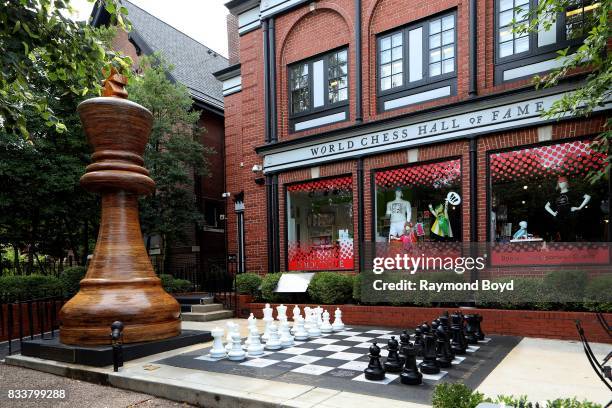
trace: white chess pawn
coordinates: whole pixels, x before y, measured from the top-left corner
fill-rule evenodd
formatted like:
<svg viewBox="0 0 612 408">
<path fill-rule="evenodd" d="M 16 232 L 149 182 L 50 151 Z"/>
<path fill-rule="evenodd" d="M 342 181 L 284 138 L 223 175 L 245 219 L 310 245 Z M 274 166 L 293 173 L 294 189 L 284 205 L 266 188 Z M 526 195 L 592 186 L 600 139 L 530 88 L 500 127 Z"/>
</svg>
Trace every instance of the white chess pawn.
<svg viewBox="0 0 612 408">
<path fill-rule="evenodd" d="M 342 313 L 340 309 L 336 307 L 336 311 L 334 313 L 334 321 L 332 325 L 333 332 L 334 331 L 340 331 L 344 330 L 344 324 L 342 321 Z"/>
<path fill-rule="evenodd" d="M 313 309 L 311 312 L 311 323 L 308 329 L 308 333 L 309 337 L 317 337 L 321 336 L 321 331 L 317 323 L 316 310 Z"/>
<path fill-rule="evenodd" d="M 249 345 L 247 349 L 247 355 L 250 357 L 262 355 L 264 352 L 264 348 L 260 341 L 259 333 L 258 332 L 257 327 L 250 327 L 250 334 L 248 338 L 250 340 Z"/>
<path fill-rule="evenodd" d="M 280 330 L 280 342 L 282 347 L 290 347 L 294 345 L 294 339 L 290 334 L 288 322 L 286 320 L 281 323 Z"/>
<path fill-rule="evenodd" d="M 213 338 L 213 345 L 210 351 L 210 357 L 215 358 L 222 358 L 226 357 L 226 352 L 225 348 L 223 344 L 223 340 L 224 330 L 220 328 L 216 327 L 210 332 Z"/>
<path fill-rule="evenodd" d="M 234 332 L 232 335 L 232 345 L 231 349 L 228 354 L 228 359 L 232 361 L 241 361 L 246 358 L 246 354 L 241 345 L 241 339 L 239 334 Z"/>
<path fill-rule="evenodd" d="M 330 323 L 330 315 L 328 311 L 324 309 L 323 316 L 323 321 L 320 329 L 322 333 L 330 333 L 333 331 L 332 326 Z"/>
<path fill-rule="evenodd" d="M 295 305 L 292 311 L 293 313 L 293 320 L 296 321 L 297 316 L 299 316 L 301 315 L 301 311 L 298 305 Z"/>
<path fill-rule="evenodd" d="M 276 307 L 277 313 L 277 320 L 281 321 L 283 320 L 287 320 L 287 316 L 286 314 L 287 308 L 288 307 L 283 304 L 280 305 Z"/>
<path fill-rule="evenodd" d="M 309 336 L 308 337 L 308 333 L 305 329 L 304 324 L 304 319 L 300 316 L 298 316 L 298 318 L 295 323 L 294 327 L 295 331 L 294 336 L 295 336 L 295 340 L 301 341 L 308 340 Z"/>
<path fill-rule="evenodd" d="M 273 322 L 269 327 L 269 337 L 265 345 L 265 349 L 270 350 L 277 350 L 281 348 L 281 344 L 277 327 Z"/>
</svg>

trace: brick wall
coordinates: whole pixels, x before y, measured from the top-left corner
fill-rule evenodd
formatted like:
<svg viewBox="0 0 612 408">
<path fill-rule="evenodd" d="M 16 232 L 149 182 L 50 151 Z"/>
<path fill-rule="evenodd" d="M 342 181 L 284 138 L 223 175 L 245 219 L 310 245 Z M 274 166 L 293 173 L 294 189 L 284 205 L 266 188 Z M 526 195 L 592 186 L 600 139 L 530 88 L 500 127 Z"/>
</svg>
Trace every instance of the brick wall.
<svg viewBox="0 0 612 408">
<path fill-rule="evenodd" d="M 401 0 L 362 0 L 362 62 L 355 61 L 354 25 L 355 2 L 351 0 L 320 0 L 291 10 L 275 17 L 275 27 L 277 110 L 277 130 L 280 141 L 294 139 L 355 125 L 355 66 L 361 62 L 363 82 L 363 122 L 370 122 L 469 99 L 468 90 L 469 63 L 468 0 L 447 0 L 412 2 Z M 376 112 L 376 36 L 380 33 L 440 13 L 453 10 L 457 12 L 457 95 L 383 113 Z M 226 158 L 227 190 L 233 193 L 245 191 L 246 251 L 248 272 L 266 273 L 267 265 L 267 225 L 265 201 L 265 187 L 255 184 L 251 167 L 263 161 L 254 151 L 255 147 L 264 145 L 264 118 L 263 41 L 262 30 L 258 29 L 240 37 L 240 52 L 242 91 L 226 97 Z M 349 47 L 349 121 L 294 133 L 289 132 L 287 65 L 344 45 Z M 418 147 L 416 156 L 420 162 L 460 156 L 462 173 L 462 240 L 470 241 L 470 182 L 476 182 L 478 194 L 478 239 L 486 241 L 486 154 L 488 150 L 537 142 L 537 127 L 490 135 L 480 138 L 478 144 L 478 179 L 469 179 L 469 143 L 463 140 Z M 478 0 L 477 79 L 478 95 L 499 93 L 512 89 L 532 87 L 529 80 L 521 80 L 498 86 L 494 85 L 493 43 L 494 35 L 494 0 Z M 371 240 L 371 218 L 374 212 L 370 175 L 372 170 L 409 163 L 408 150 L 364 158 L 365 238 Z M 311 179 L 311 169 L 299 169 L 279 174 L 279 208 L 281 259 L 281 269 L 285 270 L 285 227 L 286 219 L 284 186 L 289 183 Z M 589 119 L 569 121 L 553 125 L 552 138 L 557 139 L 598 133 L 604 121 L 602 116 Z M 356 238 L 358 217 L 356 159 L 319 166 L 320 177 L 348 174 L 353 175 L 353 208 L 354 234 Z M 230 199 L 227 214 L 230 252 L 236 253 L 236 227 L 233 206 Z M 358 265 L 358 256 L 356 252 L 354 265 Z M 551 270 L 545 267 L 539 273 Z"/>
<path fill-rule="evenodd" d="M 240 38 L 238 34 L 238 17 L 231 14 L 228 14 L 226 19 L 228 39 L 228 54 L 229 64 L 234 65 L 240 61 L 240 50 L 239 46 L 240 42 Z"/>
</svg>

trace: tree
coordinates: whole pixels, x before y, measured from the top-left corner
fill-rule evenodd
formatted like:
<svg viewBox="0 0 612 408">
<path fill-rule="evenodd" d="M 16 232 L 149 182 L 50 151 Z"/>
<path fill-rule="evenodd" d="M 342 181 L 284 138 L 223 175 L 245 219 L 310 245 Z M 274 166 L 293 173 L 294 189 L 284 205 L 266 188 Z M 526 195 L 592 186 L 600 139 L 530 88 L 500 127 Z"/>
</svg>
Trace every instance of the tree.
<svg viewBox="0 0 612 408">
<path fill-rule="evenodd" d="M 6 133 L 20 133 L 27 138 L 32 131 L 22 111 L 28 109 L 41 118 L 45 126 L 54 127 L 56 132 L 66 131 L 66 125 L 53 108 L 50 98 L 58 94 L 50 94 L 49 89 L 60 90 L 62 96 L 70 95 L 74 96 L 99 95 L 102 67 L 108 68 L 112 65 L 124 70 L 132 64 L 128 57 L 123 58 L 106 47 L 98 34 L 99 30 L 83 22 L 74 22 L 66 15 L 70 9 L 70 0 L 0 0 L 0 93 L 0 129 L 4 129 Z M 105 6 L 114 21 L 123 28 L 130 29 L 123 16 L 127 15 L 127 9 L 119 5 L 117 0 L 105 0 Z"/>
<path fill-rule="evenodd" d="M 162 260 L 165 255 L 169 244 L 183 240 L 185 236 L 185 230 L 202 220 L 202 214 L 198 211 L 195 201 L 193 175 L 209 176 L 207 155 L 215 153 L 213 149 L 205 147 L 198 141 L 200 134 L 204 129 L 198 126 L 199 112 L 192 109 L 193 102 L 187 90 L 183 85 L 171 82 L 166 74 L 173 69 L 158 55 L 141 60 L 141 65 L 144 69 L 142 76 L 134 78 L 128 89 L 129 98 L 150 110 L 153 115 L 153 125 L 151 135 L 145 151 L 145 164 L 156 183 L 156 191 L 152 196 L 141 199 L 141 227 L 148 236 L 159 235 L 162 240 Z"/>
<path fill-rule="evenodd" d="M 535 86 L 545 88 L 554 87 L 569 74 L 583 70 L 587 72 L 584 85 L 580 88 L 566 94 L 552 105 L 544 116 L 551 118 L 559 118 L 568 113 L 577 117 L 589 116 L 612 96 L 612 55 L 608 51 L 608 45 L 611 38 L 611 25 L 609 19 L 612 3 L 608 0 L 601 0 L 593 2 L 589 7 L 589 1 L 575 0 L 539 0 L 535 9 L 527 13 L 527 23 L 523 24 L 514 23 L 514 31 L 519 32 L 537 32 L 540 24 L 547 30 L 556 22 L 554 17 L 558 13 L 565 13 L 569 8 L 582 9 L 585 20 L 582 30 L 572 35 L 585 37 L 578 49 L 572 50 L 568 48 L 559 51 L 558 59 L 562 61 L 562 65 L 548 74 L 534 77 Z M 605 167 L 591 174 L 590 178 L 593 183 L 609 173 L 611 160 L 610 151 L 610 142 L 612 138 L 612 119 L 608 118 L 604 131 L 599 136 L 593 145 L 595 149 L 608 155 Z"/>
</svg>

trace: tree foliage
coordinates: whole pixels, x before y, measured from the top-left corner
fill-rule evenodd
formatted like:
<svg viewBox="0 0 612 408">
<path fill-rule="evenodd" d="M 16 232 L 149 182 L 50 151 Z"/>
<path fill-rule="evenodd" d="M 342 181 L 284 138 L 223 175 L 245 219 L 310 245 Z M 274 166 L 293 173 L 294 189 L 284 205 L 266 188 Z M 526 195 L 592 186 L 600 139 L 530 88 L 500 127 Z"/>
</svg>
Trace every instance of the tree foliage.
<svg viewBox="0 0 612 408">
<path fill-rule="evenodd" d="M 215 153 L 213 149 L 205 147 L 199 142 L 200 134 L 204 129 L 198 125 L 200 113 L 192 109 L 193 102 L 185 86 L 170 81 L 167 74 L 173 69 L 158 54 L 140 61 L 144 69 L 141 77 L 134 78 L 128 87 L 129 98 L 150 110 L 153 115 L 153 127 L 145 152 L 145 164 L 156 183 L 156 190 L 153 195 L 141 199 L 141 225 L 144 233 L 148 235 L 159 235 L 162 239 L 162 245 L 165 249 L 171 241 L 175 243 L 185 238 L 185 230 L 203 219 L 196 205 L 194 190 L 194 175 L 205 176 L 209 175 L 209 163 L 205 156 Z"/>
<path fill-rule="evenodd" d="M 544 116 L 551 118 L 560 118 L 568 114 L 578 117 L 590 116 L 594 111 L 608 101 L 612 95 L 612 55 L 608 50 L 608 45 L 611 38 L 611 28 L 610 19 L 612 3 L 608 0 L 593 1 L 593 6 L 589 11 L 585 11 L 585 29 L 579 35 L 584 36 L 581 44 L 575 49 L 566 48 L 558 51 L 558 58 L 562 63 L 560 67 L 543 76 L 536 76 L 534 80 L 537 87 L 544 88 L 554 87 L 571 73 L 586 71 L 584 84 L 579 88 L 566 94 L 552 105 Z M 564 13 L 571 7 L 580 6 L 580 2 L 576 0 L 538 0 L 536 8 L 529 12 L 526 24 L 515 24 L 514 30 L 518 32 L 537 32 L 540 26 L 549 29 L 556 23 L 554 16 L 560 13 Z M 590 176 L 590 180 L 595 182 L 608 173 L 610 166 L 610 142 L 612 138 L 612 120 L 608 118 L 605 128 L 593 145 L 596 150 L 608 154 L 605 167 Z M 584 7 L 589 4 L 585 0 Z"/>
<path fill-rule="evenodd" d="M 0 94 L 0 127 L 7 133 L 19 133 L 27 137 L 34 130 L 22 112 L 28 110 L 39 117 L 45 126 L 54 128 L 55 132 L 64 132 L 68 128 L 55 108 L 51 98 L 99 95 L 103 67 L 108 68 L 113 65 L 124 70 L 132 63 L 127 57 L 123 58 L 103 44 L 98 29 L 83 22 L 72 21 L 67 14 L 70 10 L 70 0 L 0 0 Z M 118 0 L 105 0 L 106 8 L 119 26 L 127 28 L 123 16 L 127 15 L 127 9 L 119 5 Z"/>
</svg>

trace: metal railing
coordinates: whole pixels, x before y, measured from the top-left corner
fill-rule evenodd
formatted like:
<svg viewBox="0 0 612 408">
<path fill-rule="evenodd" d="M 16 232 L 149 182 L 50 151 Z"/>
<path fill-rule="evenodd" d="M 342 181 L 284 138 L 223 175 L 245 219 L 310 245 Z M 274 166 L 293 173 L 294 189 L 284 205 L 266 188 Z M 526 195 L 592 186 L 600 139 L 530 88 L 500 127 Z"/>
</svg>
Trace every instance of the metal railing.
<svg viewBox="0 0 612 408">
<path fill-rule="evenodd" d="M 54 338 L 56 333 L 59 329 L 59 311 L 67 299 L 62 296 L 49 296 L 35 299 L 23 300 L 19 299 L 15 300 L 9 298 L 5 295 L 0 295 L 0 356 L 5 355 L 9 355 L 21 348 L 23 340 L 28 338 L 32 340 L 37 339 L 41 339 L 45 340 Z"/>
</svg>

